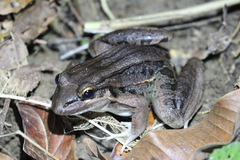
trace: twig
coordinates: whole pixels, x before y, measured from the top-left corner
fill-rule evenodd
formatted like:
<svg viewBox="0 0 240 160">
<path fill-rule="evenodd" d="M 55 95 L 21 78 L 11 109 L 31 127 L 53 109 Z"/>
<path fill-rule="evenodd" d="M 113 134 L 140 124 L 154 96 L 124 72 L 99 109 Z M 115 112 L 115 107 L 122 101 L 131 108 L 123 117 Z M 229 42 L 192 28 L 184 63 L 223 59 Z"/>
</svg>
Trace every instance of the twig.
<svg viewBox="0 0 240 160">
<path fill-rule="evenodd" d="M 233 33 L 232 33 L 231 37 L 232 39 L 235 38 L 235 37 L 238 33 L 240 29 L 240 21 L 239 21 L 237 26 Z"/>
<path fill-rule="evenodd" d="M 3 132 L 3 128 L 5 123 L 6 115 L 8 111 L 11 100 L 8 98 L 6 100 L 5 98 L 4 106 L 1 113 L 0 114 L 0 134 L 4 133 Z"/>
<path fill-rule="evenodd" d="M 78 42 L 84 40 L 86 40 L 86 38 L 81 37 L 78 37 L 74 38 L 58 38 L 50 40 L 47 41 L 47 44 L 50 45 L 57 45 L 69 43 L 73 43 Z"/>
<path fill-rule="evenodd" d="M 60 59 L 63 60 L 68 58 L 79 52 L 84 50 L 88 48 L 89 47 L 89 43 L 87 43 L 75 49 L 71 50 L 64 54 L 60 56 Z"/>
<path fill-rule="evenodd" d="M 117 29 L 122 28 L 144 25 L 154 24 L 162 22 L 162 23 L 171 20 L 182 19 L 194 17 L 194 18 L 202 16 L 204 12 L 205 13 L 223 8 L 225 5 L 230 6 L 235 5 L 240 3 L 240 0 L 220 0 L 216 1 L 211 1 L 211 2 L 195 6 L 182 9 L 175 10 L 153 14 L 139 16 L 121 19 L 119 19 L 108 21 L 107 21 L 85 22 L 84 32 L 96 33 Z"/>
<path fill-rule="evenodd" d="M 32 99 L 27 99 L 29 98 L 14 95 L 0 94 L 0 98 L 6 98 L 13 99 L 17 100 L 24 101 L 32 103 L 46 107 L 45 109 L 47 109 L 47 110 L 51 108 L 51 103 L 46 103 Z"/>
<path fill-rule="evenodd" d="M 199 21 L 195 22 L 181 24 L 167 27 L 164 27 L 164 29 L 171 30 L 176 30 L 186 28 L 197 26 L 205 25 L 211 23 L 219 21 L 221 21 L 221 17 L 219 16 L 217 17 L 215 17 Z"/>
<path fill-rule="evenodd" d="M 46 45 L 47 43 L 47 41 L 42 39 L 36 39 L 32 42 L 35 44 L 39 44 Z"/>
<path fill-rule="evenodd" d="M 78 117 L 87 121 L 101 130 L 111 136 L 115 135 L 113 134 L 107 130 L 105 128 L 94 122 L 94 120 L 92 120 L 81 115 L 75 115 Z M 125 143 L 117 138 L 116 139 L 122 144 L 123 144 Z M 127 146 L 127 148 L 131 150 L 131 148 Z"/>
<path fill-rule="evenodd" d="M 98 128 L 111 136 L 113 135 L 113 134 L 98 124 L 96 123 L 92 120 L 81 115 L 75 115 L 78 117 L 87 121 L 92 124 Z"/>
<path fill-rule="evenodd" d="M 45 153 L 52 158 L 56 160 L 60 160 L 52 154 L 47 151 L 47 150 L 43 148 L 33 140 L 23 133 L 22 131 L 18 130 L 16 131 L 11 133 L 0 135 L 0 138 L 10 136 L 17 135 L 15 134 L 22 136 L 23 138 L 27 140 L 36 147 Z"/>
<path fill-rule="evenodd" d="M 234 52 L 234 56 L 237 57 L 240 53 L 240 47 L 238 47 L 238 49 Z"/>
<path fill-rule="evenodd" d="M 72 1 L 68 1 L 68 4 L 71 11 L 74 15 L 78 22 L 83 26 L 84 26 L 84 23 L 81 17 L 80 16 L 72 3 Z"/>
<path fill-rule="evenodd" d="M 115 18 L 115 17 L 109 8 L 107 2 L 107 0 L 100 0 L 101 4 L 101 6 L 103 10 L 110 20 L 114 20 Z"/>
</svg>

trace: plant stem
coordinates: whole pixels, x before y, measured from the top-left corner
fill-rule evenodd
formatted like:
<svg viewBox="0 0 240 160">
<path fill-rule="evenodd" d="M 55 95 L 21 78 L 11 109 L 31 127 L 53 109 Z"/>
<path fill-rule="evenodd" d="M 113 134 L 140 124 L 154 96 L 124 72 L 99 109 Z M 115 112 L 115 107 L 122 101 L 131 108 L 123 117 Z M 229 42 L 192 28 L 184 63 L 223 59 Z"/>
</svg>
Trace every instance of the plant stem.
<svg viewBox="0 0 240 160">
<path fill-rule="evenodd" d="M 171 20 L 181 19 L 192 18 L 203 16 L 203 14 L 212 11 L 218 10 L 224 7 L 225 5 L 229 7 L 240 3 L 240 0 L 215 0 L 217 1 L 213 1 L 199 5 L 186 8 L 182 9 L 168 11 L 166 12 L 162 12 L 154 14 L 145 15 L 127 18 L 111 20 L 107 21 L 102 21 L 86 22 L 84 27 L 84 31 L 87 32 L 93 33 L 108 32 L 116 29 L 130 27 L 143 25 L 156 24 L 162 23 Z"/>
</svg>

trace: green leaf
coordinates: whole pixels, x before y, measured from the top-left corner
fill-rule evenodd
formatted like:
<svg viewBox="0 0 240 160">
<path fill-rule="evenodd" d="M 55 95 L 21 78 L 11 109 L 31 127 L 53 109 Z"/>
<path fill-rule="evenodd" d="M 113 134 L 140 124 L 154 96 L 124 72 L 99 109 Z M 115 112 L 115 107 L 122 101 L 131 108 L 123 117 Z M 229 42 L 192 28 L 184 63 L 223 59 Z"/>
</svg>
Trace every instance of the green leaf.
<svg viewBox="0 0 240 160">
<path fill-rule="evenodd" d="M 235 142 L 231 143 L 227 145 L 222 147 L 223 148 L 215 149 L 213 152 L 210 156 L 209 160 L 239 160 L 240 158 L 240 142 Z"/>
<path fill-rule="evenodd" d="M 81 45 L 83 45 L 90 42 L 88 41 L 90 40 L 82 40 L 81 43 Z"/>
</svg>

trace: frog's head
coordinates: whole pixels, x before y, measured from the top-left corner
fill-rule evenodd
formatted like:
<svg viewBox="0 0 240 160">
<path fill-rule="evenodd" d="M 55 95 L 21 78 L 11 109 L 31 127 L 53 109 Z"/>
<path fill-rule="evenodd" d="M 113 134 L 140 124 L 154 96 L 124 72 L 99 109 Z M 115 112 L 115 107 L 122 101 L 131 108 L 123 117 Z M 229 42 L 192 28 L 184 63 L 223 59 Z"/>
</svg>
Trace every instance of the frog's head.
<svg viewBox="0 0 240 160">
<path fill-rule="evenodd" d="M 110 95 L 110 91 L 107 89 L 96 89 L 96 87 L 88 83 L 84 83 L 80 85 L 79 85 L 68 80 L 69 78 L 68 76 L 64 74 L 64 72 L 58 75 L 57 75 L 55 80 L 57 85 L 55 92 L 52 99 L 52 109 L 56 114 L 63 115 L 75 115 L 83 113 L 90 111 L 104 112 L 104 111 L 107 105 L 108 107 L 109 102 L 110 102 L 108 98 Z"/>
</svg>

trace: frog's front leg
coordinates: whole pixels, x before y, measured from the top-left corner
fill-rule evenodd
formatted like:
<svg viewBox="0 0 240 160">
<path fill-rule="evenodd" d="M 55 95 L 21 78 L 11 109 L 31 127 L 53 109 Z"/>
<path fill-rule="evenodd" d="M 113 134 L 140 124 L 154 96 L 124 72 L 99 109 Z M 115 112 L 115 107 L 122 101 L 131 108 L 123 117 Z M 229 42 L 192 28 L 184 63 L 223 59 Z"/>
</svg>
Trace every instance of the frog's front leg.
<svg viewBox="0 0 240 160">
<path fill-rule="evenodd" d="M 186 64 L 183 68 L 180 74 L 177 83 L 176 80 L 175 73 L 173 68 L 169 65 L 162 69 L 156 76 L 155 87 L 156 92 L 153 93 L 152 101 L 154 110 L 158 117 L 166 124 L 173 128 L 180 128 L 184 125 L 185 128 L 189 121 L 197 111 L 200 108 L 203 94 L 204 80 L 203 73 L 204 67 L 202 61 L 196 58 L 191 58 Z"/>
<path fill-rule="evenodd" d="M 118 134 L 108 137 L 108 139 L 110 139 L 120 137 L 128 137 L 124 144 L 123 143 L 122 152 L 128 144 L 135 139 L 141 134 L 143 133 L 146 128 L 148 120 L 149 106 L 148 108 L 149 103 L 147 102 L 146 98 L 140 95 L 136 95 L 128 93 L 124 93 L 122 94 L 116 98 L 111 98 L 110 100 L 116 103 L 112 103 L 109 108 L 111 108 L 110 112 L 120 115 L 124 115 L 124 110 L 131 110 L 131 119 L 132 117 L 131 126 L 131 130 L 127 130 L 126 132 Z"/>
</svg>

